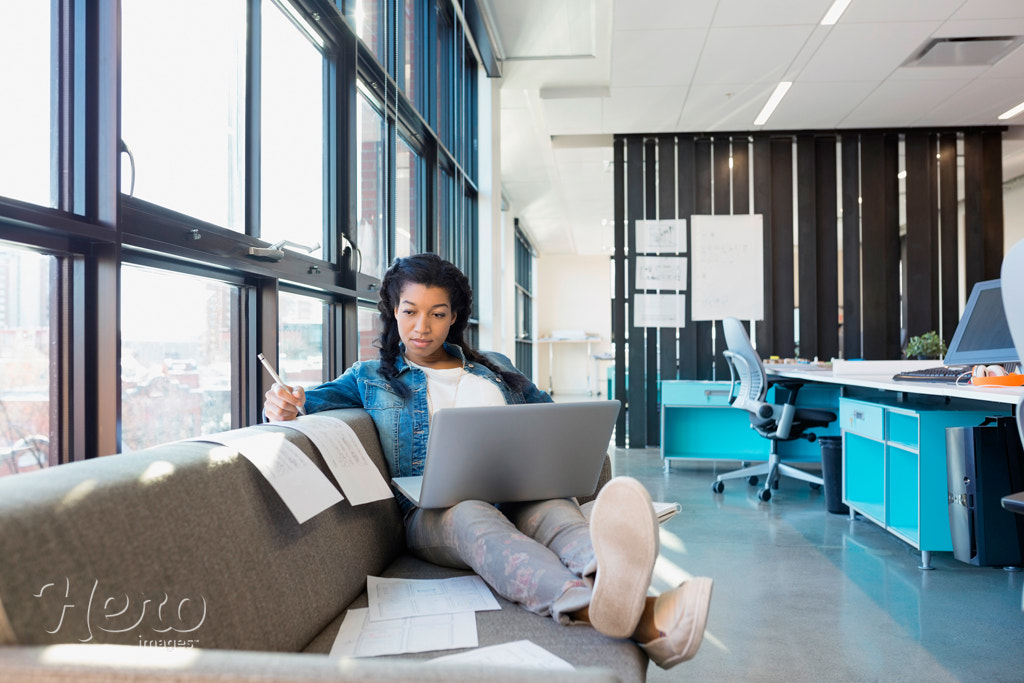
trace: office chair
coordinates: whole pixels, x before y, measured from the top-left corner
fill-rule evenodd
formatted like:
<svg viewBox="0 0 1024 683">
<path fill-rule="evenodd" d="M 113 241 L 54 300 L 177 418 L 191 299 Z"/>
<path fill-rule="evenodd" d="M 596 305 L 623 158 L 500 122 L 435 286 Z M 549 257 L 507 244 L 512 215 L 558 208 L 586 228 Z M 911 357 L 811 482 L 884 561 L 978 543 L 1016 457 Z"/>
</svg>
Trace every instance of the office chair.
<svg viewBox="0 0 1024 683">
<path fill-rule="evenodd" d="M 794 380 L 779 380 L 774 382 L 776 400 L 782 399 L 782 403 L 769 403 L 765 401 L 769 384 L 762 362 L 740 321 L 734 318 L 726 318 L 723 322 L 727 348 L 723 353 L 729 365 L 732 384 L 730 391 L 730 402 L 732 406 L 749 412 L 751 427 L 770 441 L 770 454 L 767 462 L 718 475 L 711 488 L 716 494 L 724 491 L 724 480 L 746 477 L 751 485 L 757 485 L 759 476 L 765 475 L 764 486 L 758 493 L 760 501 L 769 501 L 780 477 L 785 476 L 809 482 L 814 489 L 823 485 L 821 478 L 781 462 L 778 450 L 778 442 L 802 438 L 812 442 L 816 440 L 816 435 L 806 430 L 826 426 L 836 420 L 836 415 L 829 411 L 794 407 L 802 383 Z"/>
<path fill-rule="evenodd" d="M 1024 306 L 1020 304 L 1024 291 L 1024 241 L 1019 241 L 1006 253 L 1001 267 L 1000 282 L 1005 316 L 1020 361 L 1024 362 Z M 1001 502 L 1004 508 L 1019 514 L 1024 514 L 1024 492 L 1018 492 L 1002 498 Z M 1024 396 L 1017 404 L 1016 417 L 1019 432 L 1024 441 Z M 1024 595 L 1022 595 L 1022 610 L 1024 610 Z"/>
</svg>

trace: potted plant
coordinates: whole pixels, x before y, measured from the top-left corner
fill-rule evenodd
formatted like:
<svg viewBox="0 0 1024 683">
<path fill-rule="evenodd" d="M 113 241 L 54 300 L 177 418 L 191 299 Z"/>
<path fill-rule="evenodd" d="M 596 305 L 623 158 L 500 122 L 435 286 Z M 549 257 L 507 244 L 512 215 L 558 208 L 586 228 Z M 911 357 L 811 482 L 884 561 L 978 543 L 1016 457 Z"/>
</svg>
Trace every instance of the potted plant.
<svg viewBox="0 0 1024 683">
<path fill-rule="evenodd" d="M 938 334 L 934 331 L 930 331 L 918 336 L 911 337 L 908 341 L 905 351 L 906 358 L 931 359 L 941 359 L 945 354 L 947 350 L 946 344 Z"/>
</svg>

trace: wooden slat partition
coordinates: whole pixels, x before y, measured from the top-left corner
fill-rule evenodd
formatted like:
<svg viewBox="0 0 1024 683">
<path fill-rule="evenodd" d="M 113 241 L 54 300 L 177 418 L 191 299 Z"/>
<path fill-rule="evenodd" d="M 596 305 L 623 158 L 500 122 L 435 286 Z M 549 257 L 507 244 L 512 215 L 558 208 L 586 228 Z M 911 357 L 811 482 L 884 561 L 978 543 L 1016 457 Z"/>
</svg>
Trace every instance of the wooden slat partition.
<svg viewBox="0 0 1024 683">
<path fill-rule="evenodd" d="M 905 337 L 936 328 L 949 342 L 962 307 L 959 292 L 977 281 L 997 277 L 1002 257 L 1001 128 L 970 129 L 699 133 L 615 136 L 615 299 L 612 306 L 616 357 L 616 396 L 629 408 L 616 429 L 616 445 L 632 447 L 659 445 L 658 382 L 675 379 L 727 379 L 721 322 L 693 321 L 690 297 L 687 301 L 683 328 L 635 328 L 630 303 L 635 297 L 636 220 L 685 218 L 688 226 L 694 215 L 760 214 L 764 225 L 764 318 L 756 323 L 752 335 L 761 356 L 888 359 L 899 358 Z M 963 225 L 958 225 L 957 153 L 961 144 L 965 170 Z M 901 196 L 900 166 L 906 170 L 905 196 Z M 678 256 L 693 258 L 690 241 Z M 964 285 L 960 285 L 960 263 L 965 265 Z M 901 226 L 901 201 L 905 209 L 906 223 Z"/>
</svg>

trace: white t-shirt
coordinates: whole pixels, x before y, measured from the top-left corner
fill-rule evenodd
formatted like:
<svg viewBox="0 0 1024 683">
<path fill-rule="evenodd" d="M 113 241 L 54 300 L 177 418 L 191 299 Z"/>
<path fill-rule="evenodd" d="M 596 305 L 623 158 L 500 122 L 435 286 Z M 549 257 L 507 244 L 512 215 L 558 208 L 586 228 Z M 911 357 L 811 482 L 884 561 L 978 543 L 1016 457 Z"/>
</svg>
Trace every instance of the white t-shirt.
<svg viewBox="0 0 1024 683">
<path fill-rule="evenodd" d="M 504 395 L 492 382 L 465 371 L 463 367 L 444 369 L 427 368 L 405 360 L 409 365 L 420 369 L 426 374 L 428 399 L 431 416 L 438 410 L 444 408 L 505 405 Z"/>
</svg>

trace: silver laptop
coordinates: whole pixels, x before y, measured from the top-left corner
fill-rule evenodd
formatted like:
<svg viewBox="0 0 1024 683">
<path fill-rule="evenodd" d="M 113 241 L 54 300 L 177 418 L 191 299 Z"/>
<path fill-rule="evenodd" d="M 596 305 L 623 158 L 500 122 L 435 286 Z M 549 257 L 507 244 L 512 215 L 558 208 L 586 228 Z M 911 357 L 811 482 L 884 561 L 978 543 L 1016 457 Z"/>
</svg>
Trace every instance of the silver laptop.
<svg viewBox="0 0 1024 683">
<path fill-rule="evenodd" d="M 493 503 L 538 500 L 590 495 L 595 491 L 620 406 L 616 399 L 585 402 L 532 404 L 442 409 L 433 415 L 423 476 L 393 478 L 392 484 L 412 502 L 421 508 L 446 508 L 464 500 L 481 500 Z"/>
</svg>

